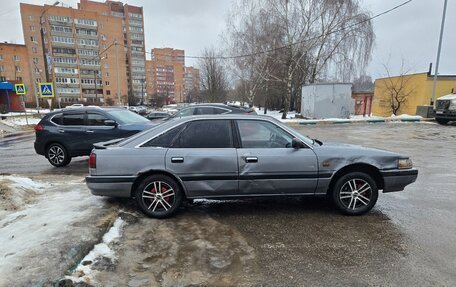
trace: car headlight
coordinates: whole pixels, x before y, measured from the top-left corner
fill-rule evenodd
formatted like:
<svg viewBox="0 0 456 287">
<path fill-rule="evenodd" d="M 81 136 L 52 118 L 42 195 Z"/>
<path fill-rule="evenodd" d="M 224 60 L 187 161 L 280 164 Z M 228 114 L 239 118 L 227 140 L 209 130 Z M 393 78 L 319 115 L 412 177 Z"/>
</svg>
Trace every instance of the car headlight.
<svg viewBox="0 0 456 287">
<path fill-rule="evenodd" d="M 456 99 L 452 100 L 451 101 L 448 109 L 451 110 L 456 110 Z"/>
<path fill-rule="evenodd" d="M 406 159 L 399 159 L 398 162 L 398 168 L 401 169 L 408 168 L 412 168 L 413 166 L 413 165 L 412 161 L 408 158 Z"/>
</svg>

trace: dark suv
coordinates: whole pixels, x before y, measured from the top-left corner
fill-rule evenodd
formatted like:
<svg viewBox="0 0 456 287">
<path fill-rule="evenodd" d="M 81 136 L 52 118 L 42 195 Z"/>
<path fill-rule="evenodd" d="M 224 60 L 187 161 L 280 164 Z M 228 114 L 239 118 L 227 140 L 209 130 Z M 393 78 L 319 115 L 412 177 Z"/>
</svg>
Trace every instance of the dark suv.
<svg viewBox="0 0 456 287">
<path fill-rule="evenodd" d="M 137 114 L 122 108 L 114 108 L 82 107 L 84 108 L 66 109 L 49 113 L 35 126 L 36 136 L 34 147 L 37 153 L 46 157 L 53 166 L 60 167 L 65 166 L 69 164 L 72 157 L 89 155 L 93 147 L 94 143 L 107 141 L 118 138 L 128 137 L 134 134 L 154 126 L 149 120 Z"/>
</svg>

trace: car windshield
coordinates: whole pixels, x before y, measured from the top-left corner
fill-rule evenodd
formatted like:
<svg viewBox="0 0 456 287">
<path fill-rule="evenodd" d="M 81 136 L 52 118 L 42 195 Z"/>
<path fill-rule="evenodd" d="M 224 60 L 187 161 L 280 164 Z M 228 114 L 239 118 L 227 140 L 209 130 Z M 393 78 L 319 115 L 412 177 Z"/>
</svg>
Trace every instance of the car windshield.
<svg viewBox="0 0 456 287">
<path fill-rule="evenodd" d="M 133 112 L 127 110 L 119 109 L 120 110 L 116 110 L 108 111 L 109 114 L 113 116 L 116 120 L 117 121 L 123 124 L 141 123 L 145 123 L 150 121 L 149 120 Z"/>
</svg>

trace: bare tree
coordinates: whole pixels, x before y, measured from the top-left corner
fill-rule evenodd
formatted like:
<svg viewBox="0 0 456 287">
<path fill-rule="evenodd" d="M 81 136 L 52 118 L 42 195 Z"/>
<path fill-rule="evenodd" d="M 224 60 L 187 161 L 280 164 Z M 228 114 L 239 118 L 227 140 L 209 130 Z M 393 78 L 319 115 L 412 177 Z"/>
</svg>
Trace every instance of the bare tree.
<svg viewBox="0 0 456 287">
<path fill-rule="evenodd" d="M 228 22 L 228 33 L 233 53 L 243 56 L 235 58 L 235 67 L 239 70 L 240 78 L 246 78 L 251 84 L 251 95 L 257 86 L 253 83 L 267 83 L 276 82 L 285 86 L 285 90 L 282 94 L 283 118 L 286 118 L 290 103 L 295 104 L 303 83 L 313 83 L 331 74 L 340 79 L 346 81 L 353 78 L 357 73 L 362 71 L 369 61 L 374 39 L 373 29 L 369 19 L 369 13 L 362 10 L 359 4 L 359 0 L 348 0 L 344 1 L 330 0 L 239 0 L 233 9 L 232 15 L 238 15 Z"/>
<path fill-rule="evenodd" d="M 406 70 L 404 67 L 404 60 L 402 60 L 401 71 L 398 76 L 391 76 L 390 70 L 387 65 L 383 65 L 385 69 L 387 77 L 383 79 L 381 87 L 379 86 L 380 90 L 380 94 L 384 95 L 382 100 L 386 102 L 389 108 L 389 112 L 395 115 L 401 112 L 401 110 L 407 106 L 408 99 L 414 92 L 414 87 L 408 82 L 413 78 L 408 75 L 410 70 Z"/>
<path fill-rule="evenodd" d="M 199 62 L 200 68 L 201 78 L 201 82 L 203 90 L 203 94 L 208 102 L 223 102 L 226 100 L 228 85 L 227 74 L 225 69 L 220 58 L 217 54 L 214 49 L 206 49 L 203 53 L 204 58 Z"/>
</svg>

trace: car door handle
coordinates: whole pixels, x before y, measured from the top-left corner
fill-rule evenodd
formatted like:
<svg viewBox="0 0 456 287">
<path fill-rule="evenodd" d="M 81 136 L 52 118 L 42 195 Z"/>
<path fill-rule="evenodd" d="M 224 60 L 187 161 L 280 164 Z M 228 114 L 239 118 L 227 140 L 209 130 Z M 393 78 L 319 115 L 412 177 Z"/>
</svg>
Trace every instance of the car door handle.
<svg viewBox="0 0 456 287">
<path fill-rule="evenodd" d="M 58 132 L 63 133 L 66 131 L 63 129 L 58 129 Z"/>
<path fill-rule="evenodd" d="M 182 163 L 184 162 L 184 158 L 182 157 L 172 157 L 171 160 L 172 163 Z"/>
<path fill-rule="evenodd" d="M 248 163 L 254 163 L 258 162 L 258 158 L 253 156 L 249 156 L 245 157 L 245 162 Z"/>
<path fill-rule="evenodd" d="M 86 130 L 86 133 L 94 133 L 94 131 L 92 130 Z"/>
</svg>

